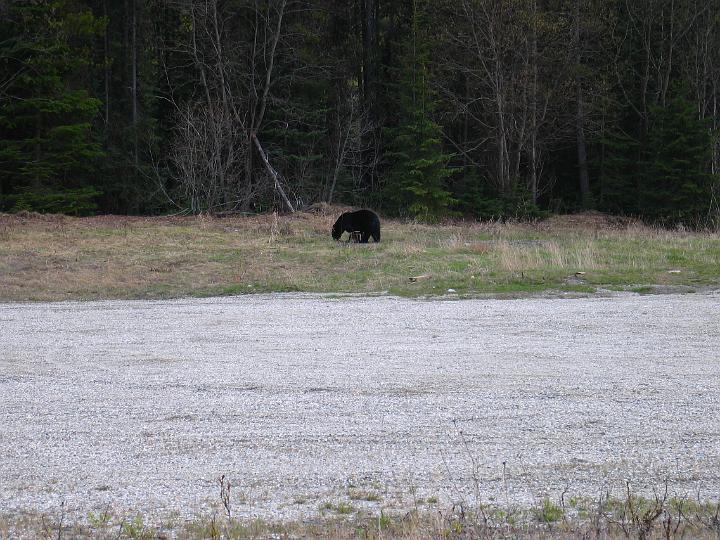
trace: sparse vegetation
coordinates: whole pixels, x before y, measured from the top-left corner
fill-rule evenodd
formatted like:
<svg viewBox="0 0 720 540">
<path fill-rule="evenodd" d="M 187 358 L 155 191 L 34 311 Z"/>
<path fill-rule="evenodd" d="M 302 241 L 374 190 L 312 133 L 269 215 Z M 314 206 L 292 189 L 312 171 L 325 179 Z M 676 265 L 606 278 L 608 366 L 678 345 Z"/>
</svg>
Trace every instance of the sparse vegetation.
<svg viewBox="0 0 720 540">
<path fill-rule="evenodd" d="M 329 231 L 341 208 L 327 208 L 318 212 L 280 216 L 273 214 L 219 219 L 205 216 L 152 218 L 102 216 L 87 218 L 34 214 L 0 215 L 0 300 L 54 300 L 114 298 L 160 298 L 293 291 L 336 293 L 387 293 L 410 296 L 443 295 L 451 288 L 458 297 L 484 294 L 517 295 L 553 290 L 579 294 L 591 293 L 600 289 L 651 292 L 666 290 L 688 291 L 720 286 L 720 238 L 718 234 L 654 228 L 597 214 L 559 217 L 537 223 L 457 222 L 435 225 L 383 220 L 383 241 L 364 245 L 333 242 Z"/>
<path fill-rule="evenodd" d="M 228 519 L 221 508 L 211 516 L 149 526 L 140 514 L 124 518 L 107 510 L 102 514 L 89 514 L 86 522 L 63 522 L 64 514 L 53 516 L 44 515 L 0 516 L 0 538 L 32 538 L 36 537 L 120 539 L 165 538 L 195 539 L 200 538 L 254 539 L 267 538 L 393 539 L 506 538 L 531 539 L 537 538 L 566 539 L 576 538 L 631 539 L 679 539 L 684 538 L 717 539 L 720 535 L 720 503 L 668 497 L 667 493 L 646 498 L 633 494 L 629 489 L 624 497 L 601 496 L 597 498 L 570 497 L 567 506 L 546 498 L 536 507 L 528 508 L 481 505 L 472 509 L 459 504 L 418 511 L 387 508 L 371 511 L 359 511 L 347 503 L 326 502 L 320 506 L 320 517 L 296 522 L 272 522 L 255 519 Z"/>
</svg>

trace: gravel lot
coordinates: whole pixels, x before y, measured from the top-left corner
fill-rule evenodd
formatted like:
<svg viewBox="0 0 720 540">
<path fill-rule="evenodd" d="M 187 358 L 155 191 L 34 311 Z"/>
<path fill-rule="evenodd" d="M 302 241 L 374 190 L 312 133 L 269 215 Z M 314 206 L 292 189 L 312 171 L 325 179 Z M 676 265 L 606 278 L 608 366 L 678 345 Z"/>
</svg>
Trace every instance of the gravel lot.
<svg viewBox="0 0 720 540">
<path fill-rule="evenodd" d="M 380 496 L 380 501 L 353 500 L 355 508 L 410 505 L 414 497 L 438 496 L 441 502 L 475 498 L 524 505 L 561 494 L 594 496 L 607 489 L 619 494 L 627 478 L 638 491 L 649 493 L 667 478 L 672 493 L 718 500 L 720 491 L 720 293 L 687 295 L 593 297 L 589 299 L 449 300 L 271 295 L 167 301 L 126 301 L 0 304 L 0 512 L 57 512 L 62 501 L 76 517 L 111 504 L 117 513 L 138 511 L 155 520 L 208 512 L 218 501 L 218 477 L 224 473 L 232 481 L 235 515 L 287 520 L 315 513 L 323 502 Z"/>
</svg>

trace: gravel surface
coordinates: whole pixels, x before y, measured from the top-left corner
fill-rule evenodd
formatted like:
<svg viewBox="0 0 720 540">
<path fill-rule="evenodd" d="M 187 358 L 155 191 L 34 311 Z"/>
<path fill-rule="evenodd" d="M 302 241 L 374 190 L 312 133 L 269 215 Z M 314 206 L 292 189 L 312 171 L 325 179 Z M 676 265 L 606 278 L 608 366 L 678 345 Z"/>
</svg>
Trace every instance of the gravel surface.
<svg viewBox="0 0 720 540">
<path fill-rule="evenodd" d="M 533 504 L 547 495 L 558 501 L 561 493 L 594 496 L 607 489 L 619 493 L 627 479 L 636 490 L 649 494 L 667 478 L 672 493 L 720 499 L 720 294 L 650 296 L 624 295 L 578 299 L 467 300 L 459 301 L 301 295 L 270 295 L 166 301 L 125 301 L 0 304 L 0 512 L 56 512 L 62 503 L 79 517 L 110 503 L 117 513 L 138 511 L 153 520 L 207 513 L 219 500 L 218 476 L 231 479 L 234 515 L 288 520 L 315 514 L 322 503 L 353 499 L 354 507 L 379 508 L 412 504 L 413 498 L 437 496 L 441 502 L 475 499 L 513 504 Z"/>
</svg>

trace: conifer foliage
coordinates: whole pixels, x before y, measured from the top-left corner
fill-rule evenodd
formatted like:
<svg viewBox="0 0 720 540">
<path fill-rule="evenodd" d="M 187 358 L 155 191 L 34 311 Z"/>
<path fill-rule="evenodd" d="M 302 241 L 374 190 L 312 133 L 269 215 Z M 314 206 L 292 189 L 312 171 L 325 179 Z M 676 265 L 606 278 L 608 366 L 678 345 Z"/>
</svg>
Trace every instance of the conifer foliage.
<svg viewBox="0 0 720 540">
<path fill-rule="evenodd" d="M 692 102 L 680 94 L 667 103 L 666 107 L 656 106 L 651 108 L 651 122 L 644 159 L 639 163 L 640 173 L 640 213 L 650 219 L 674 224 L 681 223 L 692 226 L 702 225 L 708 219 L 713 208 L 713 194 L 716 178 L 707 172 L 711 157 L 711 140 L 708 122 L 698 118 L 697 111 Z"/>
<path fill-rule="evenodd" d="M 425 32 L 428 22 L 426 1 L 414 0 L 410 34 L 406 40 L 400 62 L 400 80 L 397 86 L 398 126 L 387 130 L 389 146 L 386 156 L 391 165 L 388 171 L 384 190 L 390 211 L 423 220 L 432 221 L 448 213 L 454 200 L 447 188 L 447 179 L 459 169 L 447 167 L 451 157 L 443 151 L 443 136 L 441 126 L 433 120 L 432 115 L 436 108 L 435 97 L 430 87 L 428 61 L 428 40 Z"/>
<path fill-rule="evenodd" d="M 3 95 L 0 101 L 0 129 L 4 135 L 0 139 L 0 193 L 11 191 L 14 196 L 8 198 L 9 204 L 19 209 L 27 208 L 70 213 L 88 213 L 96 208 L 93 198 L 100 193 L 87 186 L 87 182 L 103 153 L 92 132 L 92 125 L 103 102 L 89 94 L 84 76 L 91 64 L 90 44 L 102 29 L 102 23 L 95 18 L 90 10 L 69 0 L 36 1 L 20 1 L 11 3 L 1 25 L 0 35 L 10 36 L 0 43 L 1 71 L 3 78 Z"/>
</svg>

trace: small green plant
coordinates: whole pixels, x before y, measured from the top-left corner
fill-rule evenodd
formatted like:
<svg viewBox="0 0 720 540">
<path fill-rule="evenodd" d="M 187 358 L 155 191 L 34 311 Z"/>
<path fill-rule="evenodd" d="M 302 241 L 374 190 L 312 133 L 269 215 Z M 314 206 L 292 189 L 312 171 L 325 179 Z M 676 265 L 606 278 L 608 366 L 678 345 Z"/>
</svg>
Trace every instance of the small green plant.
<svg viewBox="0 0 720 540">
<path fill-rule="evenodd" d="M 373 491 L 368 491 L 357 489 L 351 489 L 348 491 L 348 495 L 351 500 L 362 500 L 372 502 L 377 502 L 381 500 L 381 496 L 377 493 Z"/>
<path fill-rule="evenodd" d="M 554 523 L 562 519 L 564 515 L 563 509 L 551 501 L 547 498 L 545 498 L 540 507 L 534 511 L 535 514 L 538 520 L 544 523 Z"/>
<path fill-rule="evenodd" d="M 495 509 L 490 512 L 490 518 L 499 523 L 506 522 L 508 518 L 508 512 L 502 509 Z"/>
<path fill-rule="evenodd" d="M 344 515 L 349 514 L 355 511 L 355 509 L 350 503 L 339 501 L 336 505 L 329 501 L 328 500 L 320 505 L 319 509 L 322 514 L 326 511 L 332 511 Z"/>
<path fill-rule="evenodd" d="M 340 502 L 335 508 L 336 511 L 340 514 L 349 514 L 353 512 L 355 510 L 353 506 L 349 503 L 344 502 Z"/>
<path fill-rule="evenodd" d="M 111 521 L 112 515 L 110 512 L 108 507 L 102 513 L 90 512 L 88 515 L 88 522 L 92 528 L 98 529 L 102 529 L 107 527 Z"/>
<path fill-rule="evenodd" d="M 133 540 L 151 540 L 154 536 L 153 531 L 146 526 L 143 521 L 142 516 L 136 515 L 131 521 L 123 523 L 122 528 L 121 527 L 123 534 Z"/>
</svg>

